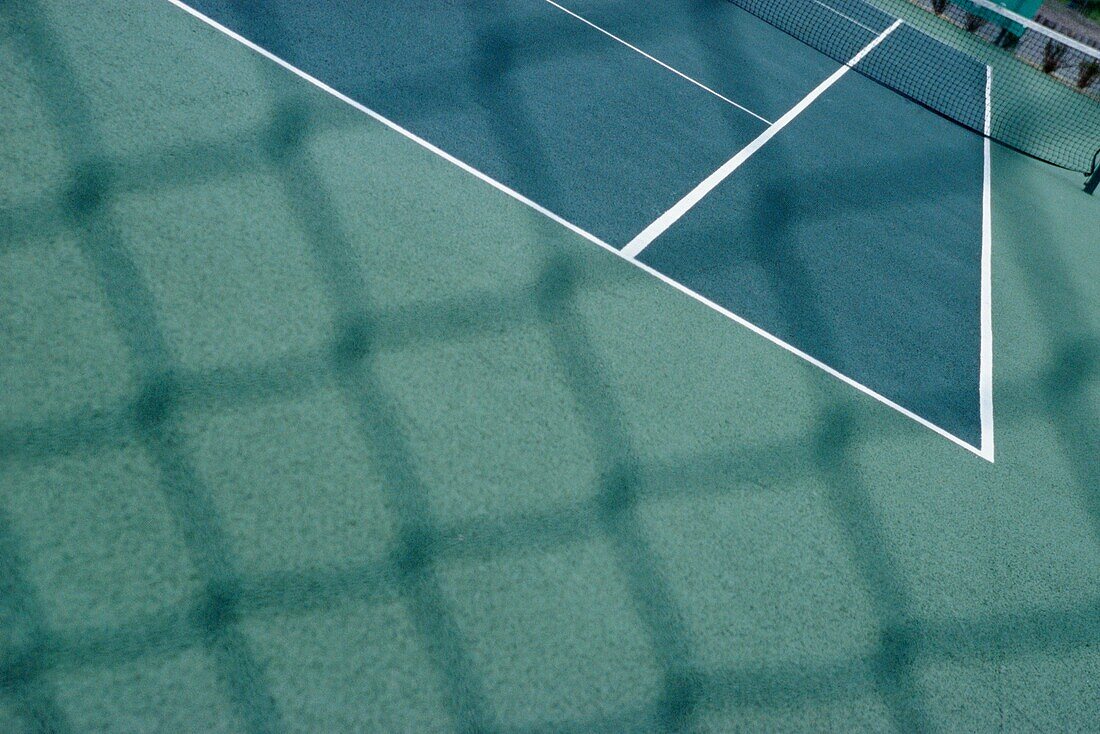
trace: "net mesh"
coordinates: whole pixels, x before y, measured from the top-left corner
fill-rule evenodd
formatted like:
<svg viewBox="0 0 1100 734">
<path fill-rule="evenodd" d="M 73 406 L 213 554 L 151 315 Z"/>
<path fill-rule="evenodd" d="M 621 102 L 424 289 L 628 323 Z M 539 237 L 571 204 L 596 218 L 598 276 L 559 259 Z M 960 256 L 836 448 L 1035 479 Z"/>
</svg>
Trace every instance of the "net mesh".
<svg viewBox="0 0 1100 734">
<path fill-rule="evenodd" d="M 1068 169 L 1091 174 L 1100 159 L 1100 53 L 1085 43 L 992 6 L 983 0 L 959 0 L 958 4 L 936 0 L 730 0 L 738 6 L 836 60 L 845 64 L 898 19 L 904 21 L 854 67 L 860 73 L 971 129 L 1029 155 Z M 992 79 L 987 130 L 986 109 L 986 68 Z"/>
</svg>

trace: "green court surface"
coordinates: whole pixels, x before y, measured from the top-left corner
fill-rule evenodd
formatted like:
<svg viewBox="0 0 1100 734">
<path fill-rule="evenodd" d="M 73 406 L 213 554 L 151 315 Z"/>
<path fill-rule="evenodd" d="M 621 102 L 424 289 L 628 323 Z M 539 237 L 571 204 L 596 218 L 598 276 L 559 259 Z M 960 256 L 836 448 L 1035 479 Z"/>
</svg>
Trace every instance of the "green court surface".
<svg viewBox="0 0 1100 734">
<path fill-rule="evenodd" d="M 750 138 L 727 108 L 708 112 L 738 144 L 638 144 L 638 153 L 679 162 L 666 178 L 587 181 L 563 175 L 569 162 L 456 134 L 452 142 L 541 196 L 608 230 L 604 246 L 241 44 L 166 0 L 0 0 L 0 732 L 1096 731 L 1100 704 L 1100 199 L 1081 193 L 1082 177 L 991 145 L 992 327 L 996 454 L 971 379 L 957 405 L 900 390 L 901 409 L 880 398 L 906 374 L 933 374 L 916 355 L 887 358 L 847 334 L 859 315 L 828 321 L 837 338 L 821 347 L 805 318 L 835 314 L 824 300 L 754 331 L 672 285 L 716 270 L 691 258 L 699 232 L 726 232 L 746 193 L 722 187 L 653 246 L 652 267 L 617 253 L 644 224 L 621 212 L 660 212 Z M 775 196 L 783 170 L 796 194 L 853 204 L 883 179 L 904 193 L 869 203 L 851 222 L 877 248 L 893 237 L 930 252 L 944 240 L 906 240 L 890 211 L 923 211 L 964 249 L 936 260 L 970 273 L 955 280 L 949 268 L 929 288 L 970 309 L 982 240 L 982 139 L 919 107 L 851 73 L 760 153 L 759 189 Z M 942 125 L 944 145 L 888 155 L 885 133 L 866 132 L 868 144 L 809 150 L 782 141 L 801 126 L 845 119 L 830 103 L 880 98 L 859 119 L 904 119 L 909 143 Z M 636 63 L 583 38 L 565 52 L 548 33 L 538 42 L 569 76 Z M 414 87 L 381 102 L 437 135 L 455 132 L 443 107 L 403 108 Z M 799 65 L 759 63 L 794 86 L 805 68 L 823 78 L 838 66 L 808 53 Z M 787 233 L 846 227 L 792 202 Z M 555 128 L 541 102 L 488 132 Z M 608 113 L 636 143 L 654 132 L 625 102 Z M 977 375 L 977 320 L 941 343 L 973 350 L 958 363 Z M 975 164 L 926 167 L 938 177 L 905 182 L 928 149 Z M 694 63 L 684 36 L 646 37 L 680 66 Z M 698 72 L 713 89 L 736 84 L 714 58 Z M 583 1 L 610 23 L 632 3 Z M 881 158 L 882 175 L 857 166 L 856 147 Z M 914 271 L 898 270 L 897 300 L 914 291 Z M 719 21 L 682 28 L 717 43 Z M 594 207 L 630 192 L 616 219 Z M 818 82 L 765 112 L 773 121 Z M 488 57 L 524 47 L 497 37 Z M 688 136 L 692 127 L 668 115 L 658 122 Z M 741 31 L 758 39 L 772 32 L 746 19 Z M 783 346 L 802 338 L 816 363 Z M 957 433 L 928 417 L 961 416 Z M 700 13 L 742 13 L 704 1 Z M 513 98 L 478 100 L 490 113 Z"/>
</svg>

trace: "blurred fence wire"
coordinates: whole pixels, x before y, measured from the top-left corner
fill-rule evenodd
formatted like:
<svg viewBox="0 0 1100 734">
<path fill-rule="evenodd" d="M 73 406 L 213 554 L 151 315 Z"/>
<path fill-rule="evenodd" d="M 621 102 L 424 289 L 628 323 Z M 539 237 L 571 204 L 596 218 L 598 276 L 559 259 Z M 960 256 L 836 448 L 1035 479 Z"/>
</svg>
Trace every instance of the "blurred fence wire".
<svg viewBox="0 0 1100 734">
<path fill-rule="evenodd" d="M 102 156 L 95 115 L 39 0 L 0 4 L 4 38 L 29 60 L 41 95 L 65 146 L 68 184 L 34 207 L 0 211 L 4 234 L 0 254 L 17 249 L 30 233 L 55 228 L 75 233 L 125 345 L 140 392 L 125 408 L 0 426 L 0 466 L 48 461 L 136 440 L 153 460 L 164 499 L 202 586 L 188 607 L 75 634 L 52 630 L 24 558 L 24 543 L 0 504 L 0 621 L 13 631 L 0 660 L 0 699 L 28 731 L 73 731 L 52 679 L 55 671 L 119 667 L 132 660 L 198 648 L 207 652 L 242 727 L 251 732 L 281 731 L 285 712 L 266 669 L 241 627 L 254 616 L 295 613 L 352 598 L 375 602 L 400 598 L 444 688 L 449 717 L 457 731 L 523 730 L 495 717 L 492 692 L 479 674 L 439 577 L 438 565 L 447 559 L 507 556 L 595 537 L 608 544 L 660 674 L 659 694 L 644 706 L 593 719 L 552 720 L 530 728 L 542 731 L 677 731 L 692 728 L 703 710 L 722 706 L 787 707 L 839 697 L 878 699 L 901 731 L 931 730 L 928 699 L 917 676 L 917 660 L 1066 650 L 1094 643 L 1100 635 L 1100 607 L 1031 609 L 989 618 L 919 619 L 855 458 L 856 418 L 845 406 L 823 400 L 811 431 L 760 450 L 731 447 L 717 454 L 654 462 L 640 452 L 576 305 L 589 283 L 568 258 L 547 254 L 534 287 L 485 294 L 482 300 L 391 310 L 378 305 L 328 194 L 326 181 L 304 149 L 318 130 L 310 96 L 287 95 L 283 71 L 257 57 L 256 65 L 273 81 L 262 102 L 268 113 L 251 136 L 165 152 L 153 166 Z M 656 496 L 692 491 L 684 485 L 729 482 L 754 470 L 782 482 L 806 465 L 813 466 L 877 621 L 874 653 L 833 664 L 715 669 L 702 664 L 684 620 L 686 600 L 674 593 L 638 511 Z M 327 348 L 315 353 L 202 372 L 182 365 L 158 319 L 156 297 L 131 252 L 111 203 L 121 192 L 177 186 L 219 161 L 224 172 L 260 165 L 278 172 L 289 210 L 307 243 L 334 317 L 334 336 Z M 454 521 L 431 510 L 423 469 L 410 442 L 400 404 L 379 373 L 379 357 L 404 344 L 458 339 L 468 333 L 533 326 L 549 339 L 555 369 L 572 394 L 598 466 L 591 499 L 569 503 L 552 512 L 521 514 L 488 521 Z M 332 379 L 381 477 L 396 534 L 383 561 L 349 559 L 343 569 L 250 576 L 242 572 L 207 486 L 179 429 L 180 414 L 301 394 Z M 1080 371 L 1072 380 L 1052 379 L 1036 410 L 1088 405 L 1076 399 L 1097 376 L 1100 358 L 1085 340 L 1071 337 L 1050 369 Z M 1095 460 L 1078 447 L 1096 446 L 1096 417 L 1084 415 L 1064 441 L 1084 487 L 1100 487 Z M 515 116 L 497 127 L 504 149 L 509 135 L 527 136 L 524 101 L 517 90 L 485 89 L 485 93 L 508 95 Z M 1006 387 L 1006 398 L 1027 402 L 1030 386 Z M 1093 494 L 1087 507 L 1100 538 L 1100 508 Z M 488 11 L 472 1 L 471 16 Z"/>
</svg>

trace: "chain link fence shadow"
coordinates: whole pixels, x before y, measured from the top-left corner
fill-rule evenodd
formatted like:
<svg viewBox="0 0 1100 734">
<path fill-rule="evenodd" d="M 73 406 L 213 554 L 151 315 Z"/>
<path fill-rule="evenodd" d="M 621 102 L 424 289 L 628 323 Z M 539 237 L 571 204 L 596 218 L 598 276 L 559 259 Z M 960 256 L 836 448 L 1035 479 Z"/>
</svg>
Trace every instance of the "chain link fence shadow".
<svg viewBox="0 0 1100 734">
<path fill-rule="evenodd" d="M 540 256 L 534 280 L 426 303 L 391 306 L 372 293 L 370 265 L 346 225 L 309 147 L 336 119 L 317 110 L 330 102 L 310 89 L 289 93 L 285 72 L 257 57 L 265 120 L 257 129 L 232 139 L 170 145 L 158 154 L 109 158 L 102 155 L 96 115 L 41 2 L 0 5 L 4 41 L 29 61 L 36 87 L 66 149 L 66 180 L 51 196 L 0 209 L 0 256 L 19 251 L 30 238 L 54 232 L 72 234 L 95 277 L 114 329 L 125 345 L 134 397 L 99 408 L 0 423 L 0 468 L 46 466 L 60 459 L 137 445 L 154 466 L 160 500 L 182 545 L 194 583 L 180 607 L 72 630 L 55 628 L 26 556 L 31 541 L 0 505 L 0 698 L 15 725 L 28 731 L 77 732 L 57 689 L 57 674 L 121 668 L 134 661 L 200 649 L 211 664 L 236 726 L 251 733 L 292 729 L 276 677 L 247 629 L 254 620 L 304 615 L 354 601 L 372 607 L 399 604 L 438 681 L 448 727 L 456 731 L 679 731 L 703 729 L 714 710 L 742 707 L 787 710 L 813 702 L 872 697 L 899 731 L 931 730 L 930 703 L 915 670 L 920 659 L 995 659 L 1011 650 L 1066 650 L 1089 644 L 1100 632 L 1100 605 L 1022 612 L 997 618 L 920 620 L 857 458 L 868 415 L 824 390 L 817 395 L 816 418 L 804 433 L 759 448 L 732 443 L 711 453 L 650 460 L 635 434 L 579 305 L 587 290 L 614 287 L 550 247 Z M 673 498 L 698 503 L 734 484 L 769 493 L 811 471 L 875 621 L 870 652 L 828 664 L 716 667 L 704 662 L 690 622 L 693 600 L 680 594 L 642 516 L 653 503 Z M 196 171 L 227 177 L 259 169 L 273 174 L 323 293 L 330 329 L 324 345 L 206 369 L 185 363 L 159 316 L 163 307 L 135 256 L 114 203 L 131 192 L 168 192 L 192 182 Z M 556 379 L 571 395 L 577 423 L 592 451 L 594 485 L 580 498 L 557 500 L 541 508 L 481 518 L 441 514 L 403 404 L 386 372 L 387 354 L 531 328 L 545 339 Z M 590 717 L 562 717 L 536 710 L 534 724 L 502 721 L 493 689 L 446 577 L 454 562 L 492 562 L 592 542 L 607 549 L 622 587 L 593 590 L 598 594 L 623 593 L 656 675 L 649 700 Z M 379 557 L 346 559 L 344 566 L 250 572 L 230 536 L 241 518 L 224 516 L 188 436 L 189 417 L 313 395 L 333 386 L 376 475 L 392 533 Z M 1033 410 L 1074 414 L 1062 447 L 1075 469 L 1093 522 L 1100 529 L 1097 466 L 1086 447 L 1095 446 L 1097 419 L 1081 396 L 1097 378 L 1097 348 L 1089 339 L 1069 334 L 1052 360 L 1048 385 Z M 494 108 L 511 111 L 496 126 L 501 150 L 510 150 L 509 137 L 533 140 L 522 91 L 500 81 L 502 39 L 488 37 L 478 67 L 468 70 Z M 470 32 L 493 27 L 482 5 L 469 3 Z M 1057 261 L 1043 258 L 1048 278 L 1058 282 Z M 1030 386 L 1006 386 L 1008 396 L 1026 393 Z M 545 162 L 522 160 L 513 165 L 550 168 Z M 1031 631 L 1046 626 L 1039 644 Z"/>
</svg>

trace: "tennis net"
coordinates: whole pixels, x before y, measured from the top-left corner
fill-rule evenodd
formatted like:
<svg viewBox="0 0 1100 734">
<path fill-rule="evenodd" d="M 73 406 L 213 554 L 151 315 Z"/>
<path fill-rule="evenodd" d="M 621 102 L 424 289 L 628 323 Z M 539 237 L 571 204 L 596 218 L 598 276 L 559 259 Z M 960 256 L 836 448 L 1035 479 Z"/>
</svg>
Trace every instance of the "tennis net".
<svg viewBox="0 0 1100 734">
<path fill-rule="evenodd" d="M 1087 43 L 1007 11 L 986 0 L 735 0 L 731 2 L 839 62 L 846 63 L 899 19 L 903 21 L 853 67 L 862 74 L 975 131 L 1022 152 L 1061 167 L 1089 174 L 1100 164 L 1100 52 Z"/>
</svg>

